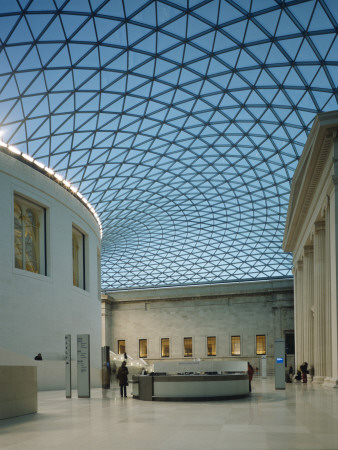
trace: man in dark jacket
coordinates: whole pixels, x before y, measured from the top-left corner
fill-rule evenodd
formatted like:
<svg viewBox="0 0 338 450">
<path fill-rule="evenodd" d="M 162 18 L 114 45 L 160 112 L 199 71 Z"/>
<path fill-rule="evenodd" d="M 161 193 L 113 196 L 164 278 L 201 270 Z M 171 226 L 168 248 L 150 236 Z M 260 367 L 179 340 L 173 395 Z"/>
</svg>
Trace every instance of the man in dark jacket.
<svg viewBox="0 0 338 450">
<path fill-rule="evenodd" d="M 127 367 L 126 366 L 126 361 L 123 361 L 121 367 L 118 369 L 117 378 L 119 381 L 120 391 L 121 397 L 127 397 L 127 392 L 126 388 L 128 385 L 128 374 L 129 372 Z"/>
</svg>

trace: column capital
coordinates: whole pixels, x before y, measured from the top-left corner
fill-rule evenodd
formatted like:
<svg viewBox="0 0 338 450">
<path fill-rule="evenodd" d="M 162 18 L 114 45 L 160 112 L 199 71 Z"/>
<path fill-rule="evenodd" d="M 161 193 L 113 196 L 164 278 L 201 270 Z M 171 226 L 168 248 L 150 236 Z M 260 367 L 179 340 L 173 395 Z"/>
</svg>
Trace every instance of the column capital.
<svg viewBox="0 0 338 450">
<path fill-rule="evenodd" d="M 314 227 L 314 232 L 317 233 L 321 231 L 325 231 L 325 220 L 323 220 L 315 222 Z"/>
<path fill-rule="evenodd" d="M 305 246 L 304 247 L 303 251 L 304 253 L 304 257 L 305 255 L 307 256 L 311 254 L 313 254 L 314 250 L 314 249 L 313 245 L 307 245 Z"/>
<path fill-rule="evenodd" d="M 321 216 L 325 221 L 326 213 L 330 206 L 330 198 L 327 194 L 326 197 L 323 203 L 321 210 Z"/>
</svg>

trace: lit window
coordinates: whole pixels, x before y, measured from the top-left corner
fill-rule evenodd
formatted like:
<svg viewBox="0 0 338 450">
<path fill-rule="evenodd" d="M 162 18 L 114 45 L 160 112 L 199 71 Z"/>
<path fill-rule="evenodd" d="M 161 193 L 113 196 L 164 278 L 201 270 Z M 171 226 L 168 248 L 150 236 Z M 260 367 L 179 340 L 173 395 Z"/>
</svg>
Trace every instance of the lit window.
<svg viewBox="0 0 338 450">
<path fill-rule="evenodd" d="M 85 236 L 73 226 L 72 231 L 72 242 L 73 264 L 73 285 L 85 290 Z"/>
<path fill-rule="evenodd" d="M 256 335 L 256 354 L 259 355 L 265 355 L 266 353 L 266 336 L 264 335 Z"/>
<path fill-rule="evenodd" d="M 16 268 L 40 274 L 46 275 L 46 263 L 45 224 L 46 210 L 32 202 L 15 195 L 14 198 L 14 238 L 15 266 Z"/>
<path fill-rule="evenodd" d="M 241 349 L 240 336 L 231 336 L 231 355 L 236 356 L 240 355 L 241 353 Z"/>
<path fill-rule="evenodd" d="M 192 357 L 192 338 L 190 337 L 185 337 L 184 340 L 184 357 Z"/>
<path fill-rule="evenodd" d="M 118 354 L 124 354 L 126 350 L 125 340 L 118 340 Z"/>
<path fill-rule="evenodd" d="M 161 338 L 161 356 L 164 357 L 169 357 L 169 338 Z"/>
<path fill-rule="evenodd" d="M 147 358 L 147 339 L 140 339 L 139 342 L 139 357 L 142 358 Z"/>
<path fill-rule="evenodd" d="M 207 337 L 207 356 L 216 356 L 216 337 L 214 336 L 210 337 Z"/>
</svg>

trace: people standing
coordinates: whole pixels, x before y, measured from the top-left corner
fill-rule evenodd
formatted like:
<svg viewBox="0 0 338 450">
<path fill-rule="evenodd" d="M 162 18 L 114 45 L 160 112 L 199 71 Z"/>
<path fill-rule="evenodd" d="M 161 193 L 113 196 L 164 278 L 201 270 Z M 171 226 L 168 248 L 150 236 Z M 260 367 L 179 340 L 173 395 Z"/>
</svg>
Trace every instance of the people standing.
<svg viewBox="0 0 338 450">
<path fill-rule="evenodd" d="M 249 392 L 251 392 L 251 384 L 254 372 L 254 369 L 248 361 L 248 367 L 249 383 Z"/>
<path fill-rule="evenodd" d="M 128 385 L 128 374 L 129 372 L 127 367 L 126 366 L 126 361 L 123 361 L 122 364 L 118 370 L 117 377 L 118 381 L 119 379 L 120 393 L 121 397 L 127 397 L 127 389 L 126 389 Z"/>
<path fill-rule="evenodd" d="M 305 362 L 300 366 L 300 368 L 302 375 L 302 381 L 303 383 L 307 383 L 308 364 L 309 363 Z"/>
</svg>

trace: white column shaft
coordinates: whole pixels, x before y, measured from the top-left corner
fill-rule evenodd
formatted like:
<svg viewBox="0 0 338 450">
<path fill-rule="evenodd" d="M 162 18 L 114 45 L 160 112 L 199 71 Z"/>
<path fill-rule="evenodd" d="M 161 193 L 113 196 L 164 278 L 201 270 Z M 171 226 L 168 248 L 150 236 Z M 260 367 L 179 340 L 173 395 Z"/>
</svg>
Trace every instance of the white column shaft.
<svg viewBox="0 0 338 450">
<path fill-rule="evenodd" d="M 304 266 L 303 285 L 303 311 L 304 343 L 303 341 L 304 346 L 303 349 L 304 361 L 308 362 L 310 367 L 313 363 L 313 315 L 312 311 L 314 296 L 314 292 L 313 287 L 314 283 L 313 262 L 313 246 L 305 246 L 304 249 L 304 258 L 303 262 Z"/>
<path fill-rule="evenodd" d="M 327 301 L 327 297 L 326 293 L 327 287 L 326 269 L 325 248 L 325 221 L 315 222 L 314 245 L 314 368 L 317 381 L 323 381 L 321 378 L 325 376 L 326 363 L 325 358 L 326 331 L 325 326 L 325 305 Z"/>
</svg>

